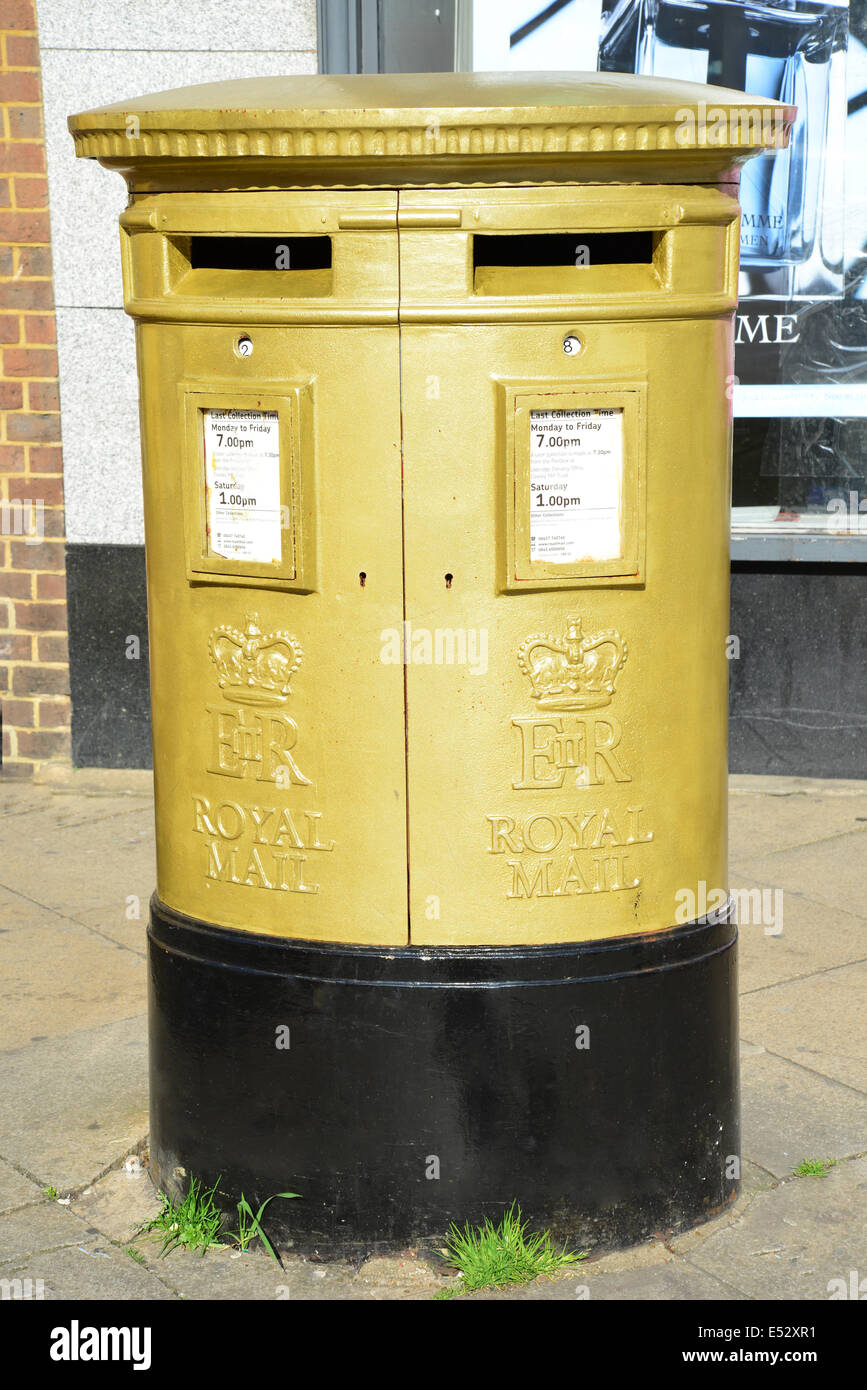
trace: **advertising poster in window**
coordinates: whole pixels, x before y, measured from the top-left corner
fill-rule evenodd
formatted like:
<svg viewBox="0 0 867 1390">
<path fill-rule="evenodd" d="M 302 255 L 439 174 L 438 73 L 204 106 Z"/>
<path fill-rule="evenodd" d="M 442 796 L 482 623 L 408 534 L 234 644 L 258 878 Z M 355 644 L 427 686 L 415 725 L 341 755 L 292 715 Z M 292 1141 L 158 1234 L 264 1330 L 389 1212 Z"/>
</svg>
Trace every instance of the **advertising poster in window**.
<svg viewBox="0 0 867 1390">
<path fill-rule="evenodd" d="M 829 4 L 799 0 L 607 0 L 473 0 L 473 68 L 621 71 L 711 84 L 797 105 L 798 115 L 788 150 L 755 157 L 742 168 L 739 300 L 735 342 L 733 513 L 734 554 L 750 558 L 811 557 L 800 543 L 822 538 L 842 544 L 823 548 L 821 558 L 864 559 L 867 545 L 867 0 Z"/>
</svg>

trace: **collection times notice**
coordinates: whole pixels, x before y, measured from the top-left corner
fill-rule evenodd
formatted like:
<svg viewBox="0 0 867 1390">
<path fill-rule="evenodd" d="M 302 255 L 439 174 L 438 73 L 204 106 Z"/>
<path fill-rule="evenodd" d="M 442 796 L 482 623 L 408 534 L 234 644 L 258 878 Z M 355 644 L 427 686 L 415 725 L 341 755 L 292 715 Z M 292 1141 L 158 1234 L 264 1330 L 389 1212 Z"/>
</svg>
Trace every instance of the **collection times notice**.
<svg viewBox="0 0 867 1390">
<path fill-rule="evenodd" d="M 210 553 L 229 559 L 279 564 L 282 558 L 279 433 L 278 412 L 272 411 L 205 409 L 203 413 L 208 539 Z"/>
<path fill-rule="evenodd" d="M 549 410 L 530 411 L 530 561 L 558 564 L 617 559 L 622 554 L 621 521 L 623 482 L 623 409 Z"/>
</svg>

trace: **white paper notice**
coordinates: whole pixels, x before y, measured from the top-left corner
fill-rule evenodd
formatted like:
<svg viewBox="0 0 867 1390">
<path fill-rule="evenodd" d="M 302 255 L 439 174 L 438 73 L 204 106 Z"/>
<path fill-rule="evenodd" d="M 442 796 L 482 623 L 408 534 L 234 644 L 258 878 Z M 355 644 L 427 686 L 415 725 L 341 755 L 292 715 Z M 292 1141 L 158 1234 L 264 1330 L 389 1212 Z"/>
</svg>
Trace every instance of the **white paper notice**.
<svg viewBox="0 0 867 1390">
<path fill-rule="evenodd" d="M 617 559 L 622 554 L 621 521 L 623 482 L 623 409 L 599 410 L 530 410 L 530 561 L 558 564 Z"/>
<path fill-rule="evenodd" d="M 204 415 L 204 441 L 209 553 L 230 559 L 271 563 L 282 559 L 279 435 L 278 415 L 276 411 L 205 409 Z"/>
</svg>

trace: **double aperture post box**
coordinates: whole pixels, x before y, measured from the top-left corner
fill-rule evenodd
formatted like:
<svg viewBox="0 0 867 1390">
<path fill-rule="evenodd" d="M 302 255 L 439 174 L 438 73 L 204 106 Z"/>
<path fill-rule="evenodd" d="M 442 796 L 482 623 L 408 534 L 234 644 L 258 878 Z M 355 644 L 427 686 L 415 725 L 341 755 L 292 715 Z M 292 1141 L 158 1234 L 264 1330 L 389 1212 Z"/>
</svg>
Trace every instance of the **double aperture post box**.
<svg viewBox="0 0 867 1390">
<path fill-rule="evenodd" d="M 222 1202 L 299 1191 L 270 1222 L 281 1238 L 322 1246 L 420 1236 L 510 1205 L 583 1241 L 631 1238 L 717 1210 L 737 1190 L 739 1141 L 735 1049 L 735 927 L 725 891 L 728 569 L 733 311 L 736 303 L 739 165 L 752 153 L 785 145 L 793 111 L 722 90 L 618 75 L 263 78 L 166 92 L 71 118 L 77 151 L 125 174 L 132 196 L 120 220 L 126 309 L 135 320 L 141 395 L 158 861 L 151 925 L 152 1166 L 164 1191 L 218 1180 Z"/>
</svg>

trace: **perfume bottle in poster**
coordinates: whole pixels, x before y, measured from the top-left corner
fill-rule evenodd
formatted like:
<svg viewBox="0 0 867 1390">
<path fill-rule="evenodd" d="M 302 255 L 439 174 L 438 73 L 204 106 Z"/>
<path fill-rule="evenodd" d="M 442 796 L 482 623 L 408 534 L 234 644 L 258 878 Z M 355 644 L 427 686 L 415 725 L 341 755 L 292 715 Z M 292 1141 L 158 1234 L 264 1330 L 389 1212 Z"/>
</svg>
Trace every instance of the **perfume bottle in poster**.
<svg viewBox="0 0 867 1390">
<path fill-rule="evenodd" d="M 718 85 L 796 105 L 798 114 L 788 150 L 750 160 L 741 173 L 741 268 L 735 336 L 733 519 L 735 533 L 764 535 L 830 532 L 840 506 L 867 495 L 867 211 L 863 152 L 867 138 L 867 18 L 864 0 L 853 0 L 852 6 L 800 0 L 603 0 L 599 69 L 651 74 Z"/>
<path fill-rule="evenodd" d="M 840 296 L 843 288 L 843 177 L 846 110 L 845 65 L 849 8 L 843 4 L 817 4 L 807 0 L 769 0 L 745 5 L 741 0 L 620 0 L 604 13 L 598 69 L 629 71 L 720 85 L 796 105 L 799 112 L 788 150 L 750 160 L 742 173 L 741 296 L 787 299 Z"/>
</svg>

